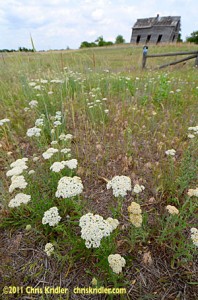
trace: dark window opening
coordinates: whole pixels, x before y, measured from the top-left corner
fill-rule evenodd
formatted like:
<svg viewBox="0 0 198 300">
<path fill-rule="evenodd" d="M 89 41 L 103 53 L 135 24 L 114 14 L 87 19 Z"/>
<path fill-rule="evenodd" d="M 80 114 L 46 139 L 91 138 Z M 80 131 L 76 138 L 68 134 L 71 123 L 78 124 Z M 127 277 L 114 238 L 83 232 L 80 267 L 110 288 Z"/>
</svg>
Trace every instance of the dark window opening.
<svg viewBox="0 0 198 300">
<path fill-rule="evenodd" d="M 138 35 L 136 41 L 137 45 L 140 41 L 141 37 L 141 35 Z"/>
<path fill-rule="evenodd" d="M 146 43 L 150 43 L 149 42 L 151 38 L 151 35 L 148 35 L 147 38 Z"/>
<path fill-rule="evenodd" d="M 173 43 L 175 39 L 175 35 L 173 35 L 172 41 Z"/>
<path fill-rule="evenodd" d="M 160 42 L 162 38 L 162 35 L 159 35 L 158 38 L 157 43 L 161 43 Z"/>
</svg>

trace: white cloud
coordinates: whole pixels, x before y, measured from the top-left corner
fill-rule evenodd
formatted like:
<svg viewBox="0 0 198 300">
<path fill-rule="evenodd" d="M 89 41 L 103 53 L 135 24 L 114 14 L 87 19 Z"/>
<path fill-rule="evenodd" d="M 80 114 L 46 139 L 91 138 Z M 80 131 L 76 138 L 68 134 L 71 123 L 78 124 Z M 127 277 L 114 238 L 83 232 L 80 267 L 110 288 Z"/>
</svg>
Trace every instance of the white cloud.
<svg viewBox="0 0 198 300">
<path fill-rule="evenodd" d="M 114 41 L 116 36 L 120 33 L 129 43 L 131 34 L 131 29 L 137 18 L 152 17 L 159 13 L 162 15 L 177 15 L 181 16 L 183 39 L 193 31 L 197 29 L 197 10 L 194 8 L 197 7 L 197 0 L 168 0 L 164 1 L 150 0 L 141 0 L 141 8 L 138 0 L 115 0 L 113 1 L 103 0 L 8 0 L 6 1 L 0 1 L 0 18 L 1 32 L 0 49 L 5 48 L 9 49 L 13 48 L 17 49 L 20 46 L 31 47 L 30 38 L 30 31 L 34 39 L 36 49 L 63 48 L 68 45 L 72 48 L 78 48 L 83 40 L 93 41 L 99 36 L 103 35 L 104 39 Z"/>
</svg>

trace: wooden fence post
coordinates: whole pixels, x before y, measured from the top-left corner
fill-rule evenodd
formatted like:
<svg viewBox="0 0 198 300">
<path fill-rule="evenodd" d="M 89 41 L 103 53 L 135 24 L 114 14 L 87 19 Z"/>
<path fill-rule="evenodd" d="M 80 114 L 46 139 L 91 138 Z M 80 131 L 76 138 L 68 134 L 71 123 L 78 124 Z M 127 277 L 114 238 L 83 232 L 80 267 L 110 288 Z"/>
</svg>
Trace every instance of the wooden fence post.
<svg viewBox="0 0 198 300">
<path fill-rule="evenodd" d="M 146 66 L 146 62 L 148 49 L 148 46 L 144 46 L 143 49 L 143 53 L 142 64 L 142 68 L 143 70 Z"/>
<path fill-rule="evenodd" d="M 198 54 L 195 60 L 195 67 L 198 67 Z"/>
</svg>

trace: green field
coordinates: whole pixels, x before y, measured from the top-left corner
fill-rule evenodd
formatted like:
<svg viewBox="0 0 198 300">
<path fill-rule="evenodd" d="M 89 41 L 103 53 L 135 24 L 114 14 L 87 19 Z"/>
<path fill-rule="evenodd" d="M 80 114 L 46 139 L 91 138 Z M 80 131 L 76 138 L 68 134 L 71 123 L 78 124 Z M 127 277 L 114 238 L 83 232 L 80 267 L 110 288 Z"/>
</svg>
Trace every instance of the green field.
<svg viewBox="0 0 198 300">
<path fill-rule="evenodd" d="M 194 65 L 194 59 L 177 65 L 159 70 L 159 65 L 182 58 L 174 57 L 148 58 L 146 69 L 142 70 L 142 46 L 125 45 L 90 49 L 28 53 L 3 53 L 0 58 L 0 241 L 0 283 L 3 299 L 125 299 L 140 300 L 153 299 L 196 300 L 198 295 L 197 266 L 198 228 L 197 224 L 198 170 L 198 69 Z M 198 50 L 196 45 L 183 43 L 171 45 L 149 45 L 149 54 Z M 56 211 L 50 216 L 45 213 L 54 207 Z M 111 262 L 110 258 L 115 254 L 119 254 L 116 261 Z M 48 243 L 52 253 L 45 248 Z"/>
</svg>

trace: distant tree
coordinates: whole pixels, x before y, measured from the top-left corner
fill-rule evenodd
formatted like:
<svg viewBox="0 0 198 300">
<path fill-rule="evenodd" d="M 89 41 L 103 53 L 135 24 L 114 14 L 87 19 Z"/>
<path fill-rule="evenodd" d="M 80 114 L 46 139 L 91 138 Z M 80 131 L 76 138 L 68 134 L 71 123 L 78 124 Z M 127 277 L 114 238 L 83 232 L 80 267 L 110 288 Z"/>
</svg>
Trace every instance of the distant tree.
<svg viewBox="0 0 198 300">
<path fill-rule="evenodd" d="M 116 37 L 115 44 L 120 44 L 125 43 L 125 40 L 122 35 L 119 35 Z"/>
<path fill-rule="evenodd" d="M 98 45 L 99 47 L 104 46 L 106 42 L 104 40 L 103 36 L 99 36 L 95 41 Z"/>
<path fill-rule="evenodd" d="M 106 46 L 114 45 L 113 44 L 113 42 L 109 41 L 105 41 L 103 37 L 104 36 L 100 36 L 96 39 L 95 43 L 96 42 L 99 47 Z"/>
<path fill-rule="evenodd" d="M 192 32 L 190 37 L 187 37 L 186 41 L 189 42 L 193 43 L 198 44 L 198 31 L 193 31 L 195 32 Z"/>
<path fill-rule="evenodd" d="M 83 41 L 80 46 L 80 48 L 98 47 L 107 46 L 113 45 L 113 42 L 109 41 L 105 41 L 103 37 L 104 36 L 100 36 L 94 41 L 96 42 L 92 42 L 90 43 L 86 41 Z"/>
<path fill-rule="evenodd" d="M 80 48 L 86 48 L 95 47 L 98 45 L 96 43 L 92 42 L 90 43 L 86 41 L 83 41 L 80 46 Z"/>
<path fill-rule="evenodd" d="M 20 52 L 34 52 L 34 50 L 32 49 L 28 49 L 24 47 L 19 47 L 18 50 Z"/>
<path fill-rule="evenodd" d="M 113 42 L 109 41 L 107 41 L 106 43 L 105 41 L 105 46 L 109 46 L 113 45 Z"/>
<path fill-rule="evenodd" d="M 179 33 L 177 39 L 178 44 L 179 42 L 183 42 L 183 40 L 181 38 L 181 33 Z"/>
</svg>

